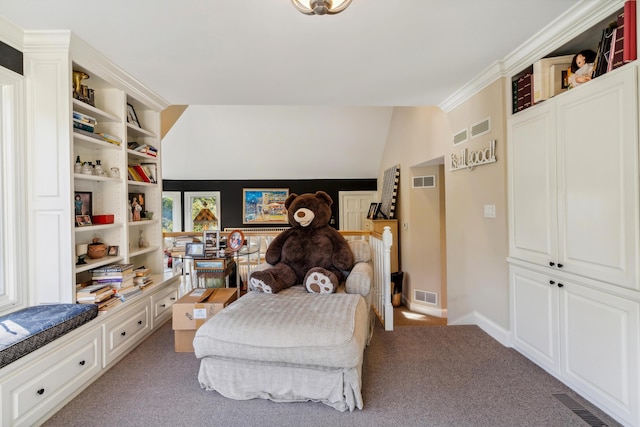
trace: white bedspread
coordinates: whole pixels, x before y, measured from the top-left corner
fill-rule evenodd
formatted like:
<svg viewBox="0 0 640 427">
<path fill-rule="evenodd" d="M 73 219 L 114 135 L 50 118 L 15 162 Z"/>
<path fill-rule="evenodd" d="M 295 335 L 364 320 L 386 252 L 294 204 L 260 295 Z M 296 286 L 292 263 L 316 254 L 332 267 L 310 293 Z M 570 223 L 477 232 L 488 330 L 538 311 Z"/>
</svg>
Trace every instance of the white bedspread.
<svg viewBox="0 0 640 427">
<path fill-rule="evenodd" d="M 195 356 L 199 358 L 211 356 L 253 361 L 341 368 L 354 367 L 361 365 L 368 332 L 368 311 L 364 299 L 359 295 L 341 293 L 324 295 L 307 293 L 301 286 L 295 286 L 274 295 L 255 292 L 249 292 L 210 319 L 198 329 L 194 341 Z"/>
</svg>

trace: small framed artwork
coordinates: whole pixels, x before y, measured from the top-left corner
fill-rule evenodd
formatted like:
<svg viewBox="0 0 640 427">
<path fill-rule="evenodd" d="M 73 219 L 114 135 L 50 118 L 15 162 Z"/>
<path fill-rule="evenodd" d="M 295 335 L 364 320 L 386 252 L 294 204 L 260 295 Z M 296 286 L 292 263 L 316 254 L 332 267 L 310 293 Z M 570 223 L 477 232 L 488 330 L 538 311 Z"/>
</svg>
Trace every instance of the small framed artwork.
<svg viewBox="0 0 640 427">
<path fill-rule="evenodd" d="M 107 255 L 110 256 L 118 256 L 119 252 L 119 246 L 109 246 L 108 248 Z"/>
<path fill-rule="evenodd" d="M 213 252 L 219 249 L 219 230 L 205 230 L 203 233 L 203 240 L 205 244 L 205 252 Z"/>
<path fill-rule="evenodd" d="M 229 234 L 228 239 L 228 247 L 234 252 L 239 250 L 244 244 L 244 234 L 239 230 L 234 230 Z"/>
<path fill-rule="evenodd" d="M 143 212 L 145 212 L 145 193 L 129 193 L 129 207 L 131 211 L 130 221 L 141 221 L 143 216 Z"/>
<path fill-rule="evenodd" d="M 128 103 L 127 106 L 127 122 L 132 124 L 138 127 L 141 127 L 138 119 L 134 109 L 133 105 L 132 105 Z"/>
<path fill-rule="evenodd" d="M 74 205 L 75 215 L 80 216 L 86 215 L 91 216 L 92 214 L 92 192 L 75 191 Z"/>
<path fill-rule="evenodd" d="M 185 250 L 185 256 L 193 258 L 205 258 L 205 244 L 202 242 L 194 242 L 192 243 L 186 243 Z"/>
<path fill-rule="evenodd" d="M 380 203 L 371 203 L 369 209 L 367 216 L 368 219 L 374 219 L 376 218 L 380 208 Z"/>
<path fill-rule="evenodd" d="M 284 203 L 289 195 L 289 189 L 243 189 L 243 224 L 288 224 L 287 212 Z"/>
<path fill-rule="evenodd" d="M 76 226 L 80 227 L 87 226 L 91 226 L 92 224 L 91 217 L 88 215 L 77 215 L 75 216 L 76 222 Z"/>
</svg>

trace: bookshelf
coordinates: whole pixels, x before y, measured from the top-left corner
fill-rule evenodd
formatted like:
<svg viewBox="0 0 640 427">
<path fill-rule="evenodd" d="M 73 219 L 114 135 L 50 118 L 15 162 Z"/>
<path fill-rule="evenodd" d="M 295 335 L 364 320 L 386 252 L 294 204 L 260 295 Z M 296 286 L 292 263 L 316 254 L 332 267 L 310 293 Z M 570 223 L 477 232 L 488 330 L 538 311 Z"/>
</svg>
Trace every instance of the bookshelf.
<svg viewBox="0 0 640 427">
<path fill-rule="evenodd" d="M 614 47 L 613 51 L 620 50 L 623 45 L 622 30 L 612 36 L 608 29 L 616 27 L 622 29 L 626 26 L 630 28 L 635 28 L 635 9 L 632 9 L 633 14 L 627 13 L 627 21 L 619 15 L 629 12 L 627 2 L 618 1 L 604 18 L 600 17 L 595 23 L 590 23 L 588 27 L 560 46 L 553 48 L 532 64 L 526 66 L 511 77 L 511 114 L 515 114 L 567 90 L 567 78 L 572 73 L 568 70 L 573 56 L 579 52 L 589 49 L 599 54 L 606 49 L 601 49 L 604 33 L 607 32 Z M 612 69 L 599 69 L 595 76 L 599 76 L 628 63 L 629 61 L 622 63 L 618 59 L 599 57 L 596 61 L 596 68 L 610 60 L 617 65 Z M 635 60 L 637 36 L 634 29 L 631 46 L 625 46 L 625 50 L 633 52 L 633 56 Z M 633 26 L 624 25 L 633 16 Z M 614 38 L 618 39 L 617 49 Z M 618 53 L 622 56 L 622 52 Z"/>
</svg>

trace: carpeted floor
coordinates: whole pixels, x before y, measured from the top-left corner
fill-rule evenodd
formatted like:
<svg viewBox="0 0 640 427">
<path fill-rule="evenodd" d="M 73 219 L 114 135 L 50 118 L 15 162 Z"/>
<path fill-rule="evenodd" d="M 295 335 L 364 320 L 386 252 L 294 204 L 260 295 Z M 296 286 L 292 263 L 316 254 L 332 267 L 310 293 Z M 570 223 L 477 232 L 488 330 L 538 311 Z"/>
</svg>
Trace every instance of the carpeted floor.
<svg viewBox="0 0 640 427">
<path fill-rule="evenodd" d="M 425 327 L 405 326 L 386 333 L 377 322 L 371 345 L 364 351 L 363 388 L 364 409 L 342 413 L 320 403 L 275 403 L 265 400 L 237 401 L 225 398 L 217 393 L 200 389 L 197 379 L 199 362 L 192 353 L 174 353 L 173 348 L 173 334 L 168 321 L 131 353 L 51 418 L 46 426 L 243 426 L 422 426 L 489 426 L 493 427 L 540 426 L 584 427 L 589 425 L 554 397 L 555 393 L 567 394 L 611 427 L 618 424 L 513 349 L 505 348 L 476 326 L 439 326 Z"/>
</svg>

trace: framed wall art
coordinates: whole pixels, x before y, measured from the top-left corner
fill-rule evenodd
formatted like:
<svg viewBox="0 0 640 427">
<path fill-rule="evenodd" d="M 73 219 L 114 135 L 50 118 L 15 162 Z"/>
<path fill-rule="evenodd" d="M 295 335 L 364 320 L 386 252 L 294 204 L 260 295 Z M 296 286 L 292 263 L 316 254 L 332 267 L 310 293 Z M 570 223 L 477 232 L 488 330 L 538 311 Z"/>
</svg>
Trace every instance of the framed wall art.
<svg viewBox="0 0 640 427">
<path fill-rule="evenodd" d="M 75 216 L 92 216 L 92 192 L 75 191 L 74 206 Z"/>
<path fill-rule="evenodd" d="M 284 203 L 289 195 L 289 189 L 243 189 L 243 224 L 288 224 L 287 213 Z"/>
<path fill-rule="evenodd" d="M 138 119 L 134 109 L 133 105 L 129 104 L 127 104 L 127 122 L 132 124 L 138 127 L 141 127 Z"/>
<path fill-rule="evenodd" d="M 210 252 L 216 252 L 219 248 L 219 230 L 205 230 L 203 233 L 203 240 L 205 244 L 205 252 L 209 253 Z"/>
<path fill-rule="evenodd" d="M 131 216 L 129 220 L 132 221 L 140 221 L 143 216 L 143 212 L 145 212 L 145 193 L 129 193 L 129 207 L 131 211 Z"/>
</svg>

